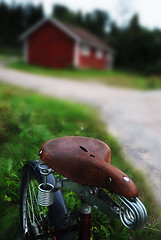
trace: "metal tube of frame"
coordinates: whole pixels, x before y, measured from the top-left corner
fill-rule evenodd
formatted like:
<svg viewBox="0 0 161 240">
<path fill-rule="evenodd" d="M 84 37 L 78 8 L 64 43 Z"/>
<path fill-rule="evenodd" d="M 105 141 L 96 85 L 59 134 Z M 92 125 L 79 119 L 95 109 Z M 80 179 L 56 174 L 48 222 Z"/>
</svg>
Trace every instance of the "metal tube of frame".
<svg viewBox="0 0 161 240">
<path fill-rule="evenodd" d="M 87 203 L 83 203 L 81 218 L 80 225 L 80 240 L 90 240 L 90 230 L 91 214 L 91 206 Z"/>
</svg>

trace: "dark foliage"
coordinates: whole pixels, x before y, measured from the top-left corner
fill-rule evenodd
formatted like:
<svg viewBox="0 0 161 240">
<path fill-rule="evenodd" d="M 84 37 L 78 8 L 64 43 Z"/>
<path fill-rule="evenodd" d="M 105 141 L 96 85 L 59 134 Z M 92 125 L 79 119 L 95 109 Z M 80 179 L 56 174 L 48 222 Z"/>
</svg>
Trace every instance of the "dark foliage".
<svg viewBox="0 0 161 240">
<path fill-rule="evenodd" d="M 121 29 L 117 27 L 114 22 L 111 26 L 111 31 L 108 35 L 108 43 L 111 44 L 116 51 L 116 61 L 115 63 L 117 67 L 130 70 L 134 70 L 138 72 L 141 72 L 145 74 L 161 74 L 161 58 L 160 54 L 161 50 L 161 30 L 157 29 L 151 31 L 147 29 L 140 26 L 138 17 L 136 14 L 131 20 L 128 27 Z"/>
<path fill-rule="evenodd" d="M 56 4 L 55 6 L 54 4 L 52 16 L 62 21 L 67 22 L 71 24 L 76 25 L 82 28 L 87 30 L 92 33 L 104 39 L 105 37 L 105 29 L 109 24 L 109 16 L 107 12 L 99 10 L 94 10 L 93 12 L 85 14 L 84 13 L 83 15 L 81 11 L 75 12 L 72 11 L 66 7 L 62 5 Z"/>
<path fill-rule="evenodd" d="M 0 1 L 0 46 L 13 47 L 17 47 L 21 44 L 18 40 L 20 34 L 39 20 L 44 16 L 42 5 L 37 6 L 37 7 L 31 4 L 28 4 L 24 6 L 22 5 L 14 5 L 16 4 L 9 5 L 2 1 L 1 3 Z"/>
</svg>

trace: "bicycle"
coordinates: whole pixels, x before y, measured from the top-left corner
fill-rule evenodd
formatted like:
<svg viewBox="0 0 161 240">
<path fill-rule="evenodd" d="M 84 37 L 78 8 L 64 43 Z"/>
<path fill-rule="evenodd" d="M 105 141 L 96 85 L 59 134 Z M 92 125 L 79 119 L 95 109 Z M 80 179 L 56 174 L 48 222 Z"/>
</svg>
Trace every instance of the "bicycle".
<svg viewBox="0 0 161 240">
<path fill-rule="evenodd" d="M 110 164 L 111 158 L 111 149 L 103 142 L 96 139 L 84 137 L 62 137 L 46 142 L 41 148 L 39 152 L 40 160 L 28 161 L 23 168 L 23 175 L 21 184 L 20 201 L 20 210 L 22 237 L 24 239 L 42 239 L 71 240 L 75 239 L 73 232 L 77 231 L 80 240 L 90 240 L 90 228 L 91 206 L 104 213 L 111 218 L 119 218 L 125 227 L 129 229 L 136 229 L 144 226 L 147 220 L 147 211 L 143 204 L 137 197 L 138 191 L 132 180 L 120 170 Z M 78 194 L 82 203 L 82 209 L 81 213 L 75 211 L 69 214 L 62 193 L 62 187 Z M 64 176 L 54 176 L 54 171 Z M 119 201 L 114 200 L 116 195 Z"/>
</svg>

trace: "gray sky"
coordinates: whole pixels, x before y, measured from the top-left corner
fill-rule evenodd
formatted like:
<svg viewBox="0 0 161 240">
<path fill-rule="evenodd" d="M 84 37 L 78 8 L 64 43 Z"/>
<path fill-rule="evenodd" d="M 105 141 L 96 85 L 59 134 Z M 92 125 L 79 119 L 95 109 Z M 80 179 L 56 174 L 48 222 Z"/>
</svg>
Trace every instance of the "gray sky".
<svg viewBox="0 0 161 240">
<path fill-rule="evenodd" d="M 52 7 L 55 3 L 57 3 L 65 5 L 71 9 L 74 10 L 80 10 L 83 12 L 90 12 L 95 9 L 99 9 L 107 11 L 110 15 L 112 19 L 116 21 L 118 25 L 122 25 L 126 24 L 129 19 L 136 13 L 140 14 L 139 15 L 141 26 L 145 26 L 151 29 L 154 28 L 160 28 L 161 30 L 161 0 L 78 0 L 56 0 L 15 0 L 13 1 L 15 2 L 19 2 L 23 3 L 30 2 L 37 4 L 41 2 L 43 5 L 45 9 L 46 14 L 48 15 L 51 13 Z M 14 0 L 7 0 L 6 1 L 6 2 L 10 2 Z"/>
</svg>

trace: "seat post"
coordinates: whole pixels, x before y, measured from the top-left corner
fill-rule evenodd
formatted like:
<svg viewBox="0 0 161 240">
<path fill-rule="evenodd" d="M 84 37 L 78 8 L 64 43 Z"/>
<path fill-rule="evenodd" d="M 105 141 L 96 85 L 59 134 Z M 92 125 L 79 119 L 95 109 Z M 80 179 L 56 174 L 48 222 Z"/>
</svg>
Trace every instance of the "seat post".
<svg viewBox="0 0 161 240">
<path fill-rule="evenodd" d="M 80 240 L 90 240 L 90 231 L 91 215 L 91 206 L 87 203 L 83 203 L 82 210 L 80 225 Z"/>
</svg>

